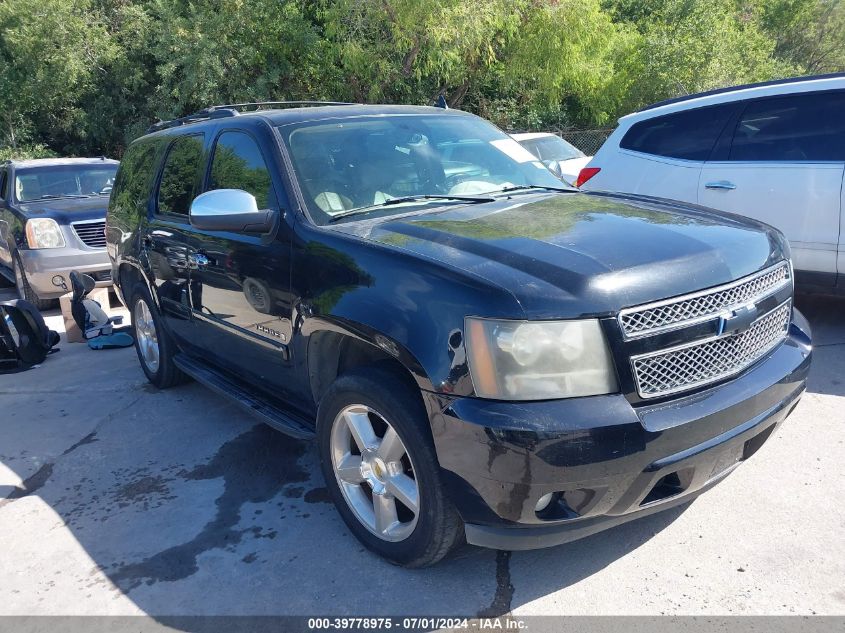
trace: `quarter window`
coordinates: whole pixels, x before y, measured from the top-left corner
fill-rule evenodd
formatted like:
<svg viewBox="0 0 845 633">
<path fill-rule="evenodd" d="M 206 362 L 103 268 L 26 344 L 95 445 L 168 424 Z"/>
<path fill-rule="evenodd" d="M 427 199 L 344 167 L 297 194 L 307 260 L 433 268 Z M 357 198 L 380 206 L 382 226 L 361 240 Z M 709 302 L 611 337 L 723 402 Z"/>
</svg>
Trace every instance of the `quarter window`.
<svg viewBox="0 0 845 633">
<path fill-rule="evenodd" d="M 767 99 L 750 103 L 742 114 L 734 134 L 730 155 L 730 159 L 736 161 L 845 161 L 845 93 L 817 93 Z"/>
<path fill-rule="evenodd" d="M 202 151 L 203 141 L 200 135 L 178 137 L 170 147 L 164 165 L 157 197 L 157 209 L 159 214 L 167 214 L 188 215 L 190 206 L 196 193 L 202 159 Z"/>
<path fill-rule="evenodd" d="M 262 209 L 275 207 L 276 203 L 271 176 L 258 145 L 253 138 L 243 132 L 224 132 L 219 137 L 215 146 L 208 189 L 239 189 L 252 194 L 256 199 L 258 207 Z"/>
<path fill-rule="evenodd" d="M 735 104 L 720 105 L 693 109 L 658 117 L 635 123 L 625 135 L 620 143 L 620 148 L 656 155 L 687 160 L 706 161 L 717 139 L 735 108 Z"/>
</svg>

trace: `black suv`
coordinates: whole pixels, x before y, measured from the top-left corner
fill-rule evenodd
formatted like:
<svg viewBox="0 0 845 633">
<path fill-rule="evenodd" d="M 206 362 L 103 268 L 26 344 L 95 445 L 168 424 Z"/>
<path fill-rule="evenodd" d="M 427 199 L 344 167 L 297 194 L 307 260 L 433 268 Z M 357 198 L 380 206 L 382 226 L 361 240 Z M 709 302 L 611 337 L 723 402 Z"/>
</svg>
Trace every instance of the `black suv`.
<svg viewBox="0 0 845 633">
<path fill-rule="evenodd" d="M 396 563 L 416 567 L 435 563 L 461 542 L 518 550 L 562 543 L 688 501 L 716 483 L 756 451 L 793 409 L 803 392 L 811 355 L 809 328 L 792 304 L 793 286 L 788 246 L 780 232 L 757 222 L 669 202 L 632 196 L 587 194 L 568 189 L 510 137 L 475 115 L 429 107 L 289 103 L 248 107 L 220 106 L 161 125 L 128 147 L 110 201 L 106 233 L 115 282 L 131 312 L 141 366 L 151 382 L 163 389 L 193 377 L 292 437 L 316 437 L 326 483 L 345 523 L 366 546 Z"/>
</svg>

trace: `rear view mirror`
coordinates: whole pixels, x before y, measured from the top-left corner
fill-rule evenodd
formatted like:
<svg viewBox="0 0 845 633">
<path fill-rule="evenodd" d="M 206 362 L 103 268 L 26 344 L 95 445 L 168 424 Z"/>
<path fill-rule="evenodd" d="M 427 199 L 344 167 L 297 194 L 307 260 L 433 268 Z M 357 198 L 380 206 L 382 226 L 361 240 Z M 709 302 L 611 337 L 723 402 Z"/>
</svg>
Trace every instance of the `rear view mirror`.
<svg viewBox="0 0 845 633">
<path fill-rule="evenodd" d="M 237 189 L 218 189 L 203 193 L 194 199 L 191 205 L 189 215 L 191 225 L 198 229 L 217 231 L 226 231 L 250 233 L 267 233 L 273 228 L 277 213 L 271 209 L 258 209 L 255 197 L 251 194 L 245 191 Z"/>
</svg>

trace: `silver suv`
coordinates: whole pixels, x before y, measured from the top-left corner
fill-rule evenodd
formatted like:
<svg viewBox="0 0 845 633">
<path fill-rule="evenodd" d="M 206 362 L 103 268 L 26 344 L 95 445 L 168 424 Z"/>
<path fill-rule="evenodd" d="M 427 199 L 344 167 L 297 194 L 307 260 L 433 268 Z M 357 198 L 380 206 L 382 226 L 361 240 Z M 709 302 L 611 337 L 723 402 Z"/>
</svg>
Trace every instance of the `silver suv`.
<svg viewBox="0 0 845 633">
<path fill-rule="evenodd" d="M 0 164 L 0 274 L 16 285 L 19 296 L 33 303 L 40 309 L 51 308 L 55 299 L 67 291 L 69 271 L 75 270 L 92 275 L 99 286 L 111 285 L 110 265 L 104 232 L 106 211 L 119 161 L 102 158 L 11 160 Z"/>
</svg>

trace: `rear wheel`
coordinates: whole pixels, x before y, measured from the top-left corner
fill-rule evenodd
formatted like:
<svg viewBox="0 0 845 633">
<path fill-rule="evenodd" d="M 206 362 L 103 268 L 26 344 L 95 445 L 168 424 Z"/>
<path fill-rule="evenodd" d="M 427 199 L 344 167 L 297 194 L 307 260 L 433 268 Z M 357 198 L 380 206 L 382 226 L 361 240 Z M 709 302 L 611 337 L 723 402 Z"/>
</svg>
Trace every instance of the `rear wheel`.
<svg viewBox="0 0 845 633">
<path fill-rule="evenodd" d="M 463 524 L 451 502 L 446 498 L 424 408 L 418 394 L 391 372 L 382 368 L 364 368 L 344 375 L 337 379 L 323 398 L 318 417 L 318 443 L 324 476 L 337 508 L 349 528 L 366 547 L 394 563 L 409 567 L 424 567 L 438 562 L 463 541 Z"/>
<path fill-rule="evenodd" d="M 188 377 L 172 362 L 177 350 L 163 326 L 161 317 L 144 284 L 137 284 L 133 290 L 130 307 L 135 346 L 142 369 L 150 382 L 157 387 L 164 389 L 184 382 Z"/>
<path fill-rule="evenodd" d="M 55 300 L 51 299 L 41 299 L 31 287 L 27 279 L 25 270 L 19 255 L 16 252 L 13 257 L 13 269 L 15 280 L 15 284 L 19 298 L 27 301 L 33 304 L 39 310 L 47 310 L 53 308 L 55 304 Z"/>
</svg>

